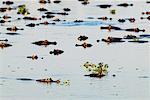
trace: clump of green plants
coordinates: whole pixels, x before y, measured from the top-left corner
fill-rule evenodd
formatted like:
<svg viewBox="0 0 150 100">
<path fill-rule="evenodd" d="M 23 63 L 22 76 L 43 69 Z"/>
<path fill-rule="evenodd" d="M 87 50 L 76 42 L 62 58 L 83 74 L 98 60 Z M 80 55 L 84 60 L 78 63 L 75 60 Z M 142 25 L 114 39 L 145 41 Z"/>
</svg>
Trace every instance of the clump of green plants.
<svg viewBox="0 0 150 100">
<path fill-rule="evenodd" d="M 84 75 L 86 76 L 95 77 L 99 77 L 100 78 L 107 75 L 108 73 L 108 64 L 98 63 L 97 65 L 92 63 L 87 62 L 83 64 L 83 67 L 89 72 L 91 73 L 88 75 Z"/>
<path fill-rule="evenodd" d="M 26 15 L 30 14 L 26 8 L 26 5 L 21 5 L 19 8 L 17 13 L 19 14 Z"/>
</svg>

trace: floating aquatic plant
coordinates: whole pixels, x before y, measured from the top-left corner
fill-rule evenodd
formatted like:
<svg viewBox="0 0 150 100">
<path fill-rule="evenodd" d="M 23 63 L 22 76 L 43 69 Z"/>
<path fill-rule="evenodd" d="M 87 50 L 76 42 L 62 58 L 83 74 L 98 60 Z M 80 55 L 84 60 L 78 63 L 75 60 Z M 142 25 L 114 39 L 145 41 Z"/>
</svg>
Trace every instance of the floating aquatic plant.
<svg viewBox="0 0 150 100">
<path fill-rule="evenodd" d="M 84 76 L 96 77 L 100 77 L 100 78 L 107 75 L 108 71 L 108 64 L 104 64 L 102 63 L 96 64 L 98 65 L 91 63 L 88 62 L 84 63 L 83 67 L 89 72 L 91 72 L 91 74 L 87 75 Z"/>
<path fill-rule="evenodd" d="M 70 84 L 70 80 L 65 80 L 63 81 L 62 81 L 60 85 L 62 85 L 69 86 Z"/>
<path fill-rule="evenodd" d="M 20 6 L 17 13 L 19 14 L 26 15 L 30 14 L 26 8 L 26 5 L 21 5 L 23 6 Z"/>
<path fill-rule="evenodd" d="M 109 13 L 113 14 L 116 14 L 116 10 L 114 9 L 109 11 L 111 12 Z"/>
</svg>

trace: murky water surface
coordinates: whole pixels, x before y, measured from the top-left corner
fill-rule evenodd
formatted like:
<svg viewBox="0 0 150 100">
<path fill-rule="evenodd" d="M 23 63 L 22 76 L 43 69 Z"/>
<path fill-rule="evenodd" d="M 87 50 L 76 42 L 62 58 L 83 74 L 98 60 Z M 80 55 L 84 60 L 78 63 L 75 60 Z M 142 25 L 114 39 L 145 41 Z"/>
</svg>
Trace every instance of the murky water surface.
<svg viewBox="0 0 150 100">
<path fill-rule="evenodd" d="M 16 6 L 22 4 L 26 4 L 26 6 L 29 10 L 31 14 L 30 16 L 39 17 L 44 13 L 37 11 L 37 8 L 44 7 L 50 11 L 62 12 L 63 8 L 67 7 L 71 9 L 68 16 L 64 16 L 58 15 L 54 18 L 59 18 L 63 20 L 67 20 L 67 22 L 56 22 L 56 25 L 42 25 L 31 28 L 24 25 L 28 24 L 32 22 L 35 23 L 46 21 L 52 22 L 51 19 L 43 19 L 39 21 L 26 21 L 22 20 L 4 24 L 5 25 L 0 26 L 0 39 L 9 39 L 8 43 L 12 44 L 13 46 L 6 48 L 0 50 L 0 99 L 3 100 L 50 100 L 48 99 L 57 100 L 148 100 L 150 97 L 150 52 L 149 43 L 137 44 L 139 43 L 130 43 L 128 42 L 109 44 L 102 42 L 97 43 L 96 40 L 104 38 L 108 36 L 122 37 L 128 34 L 138 35 L 145 34 L 150 34 L 150 28 L 148 20 L 140 20 L 141 12 L 146 11 L 150 11 L 148 4 L 145 3 L 145 0 L 138 1 L 128 1 L 128 3 L 133 3 L 135 6 L 126 8 L 120 7 L 115 6 L 120 3 L 124 3 L 123 0 L 114 1 L 91 0 L 89 4 L 85 6 L 76 0 L 64 0 L 59 4 L 48 4 L 42 5 L 37 2 L 39 1 L 21 0 L 16 0 L 14 5 L 11 6 Z M 87 77 L 83 76 L 87 73 L 82 66 L 82 65 L 87 61 L 94 63 L 104 62 L 109 65 L 109 71 L 108 75 L 100 79 Z M 24 81 L 16 80 L 16 78 L 30 78 L 37 79 L 42 78 L 46 78 L 51 77 L 56 80 L 58 79 L 63 80 L 70 80 L 70 86 L 61 85 L 55 84 L 43 84 L 33 81 Z M 100 30 L 100 26 L 104 26 L 109 24 L 114 25 L 124 28 L 138 27 L 142 29 L 146 29 L 146 33 L 140 32 L 139 33 L 120 31 L 114 31 L 109 32 L 106 30 Z M 90 38 L 86 41 L 94 45 L 90 48 L 85 49 L 81 47 L 75 47 L 75 44 L 80 44 L 84 43 L 77 40 L 80 35 L 85 35 Z M 58 45 L 50 45 L 46 47 L 42 46 L 37 46 L 30 43 L 37 41 L 46 39 L 52 41 L 57 41 Z M 24 28 L 24 32 L 23 30 L 17 31 L 20 35 L 7 35 L 8 31 L 5 29 L 12 26 L 15 25 L 20 28 Z M 127 18 L 129 17 L 133 17 L 137 19 L 135 23 L 131 23 L 127 22 L 123 23 L 118 23 L 117 18 Z M 0 13 L 0 16 L 7 15 L 5 14 L 12 16 L 13 21 L 14 20 L 19 17 L 24 17 L 15 13 L 18 11 L 10 11 L 12 12 Z M 64 50 L 63 54 L 56 56 L 48 54 L 52 49 L 59 49 Z M 111 21 L 104 21 L 96 19 L 88 19 L 88 17 L 93 17 L 95 18 L 105 16 L 111 17 L 114 19 Z M 113 8 L 103 9 L 95 6 L 101 4 L 108 4 L 113 4 Z M 37 54 L 40 58 L 36 60 L 27 59 L 26 57 L 33 54 Z M 116 9 L 117 14 L 113 15 L 109 13 L 111 9 Z M 76 23 L 72 22 L 75 20 L 81 20 L 82 18 L 86 22 Z M 3 7 L 2 3 L 0 2 L 0 7 Z M 143 39 L 149 41 L 149 38 L 145 38 Z M 111 76 L 115 73 L 116 77 Z"/>
</svg>

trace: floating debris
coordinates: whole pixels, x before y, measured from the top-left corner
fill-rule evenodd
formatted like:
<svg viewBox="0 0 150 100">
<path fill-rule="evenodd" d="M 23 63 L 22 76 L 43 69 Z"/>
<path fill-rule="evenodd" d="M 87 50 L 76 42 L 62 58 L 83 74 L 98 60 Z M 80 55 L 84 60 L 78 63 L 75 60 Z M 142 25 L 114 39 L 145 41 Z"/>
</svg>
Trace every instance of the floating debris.
<svg viewBox="0 0 150 100">
<path fill-rule="evenodd" d="M 108 64 L 99 63 L 98 65 L 91 63 L 87 62 L 83 65 L 84 69 L 85 67 L 87 71 L 92 73 L 84 76 L 95 77 L 100 78 L 107 75 L 108 74 L 108 70 L 107 70 L 108 68 Z"/>
<path fill-rule="evenodd" d="M 52 51 L 50 51 L 50 54 L 59 55 L 65 52 L 63 50 L 55 49 Z"/>
</svg>

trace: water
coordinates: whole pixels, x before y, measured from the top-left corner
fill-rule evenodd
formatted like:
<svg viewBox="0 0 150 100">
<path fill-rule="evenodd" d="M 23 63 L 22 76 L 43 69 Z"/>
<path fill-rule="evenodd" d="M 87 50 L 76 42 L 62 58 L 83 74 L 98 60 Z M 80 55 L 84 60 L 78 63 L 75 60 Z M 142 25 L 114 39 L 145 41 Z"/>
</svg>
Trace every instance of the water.
<svg viewBox="0 0 150 100">
<path fill-rule="evenodd" d="M 44 7 L 51 11 L 62 11 L 63 7 L 67 7 L 71 9 L 68 16 L 57 16 L 55 17 L 69 21 L 67 22 L 72 22 L 77 19 L 83 19 L 87 21 L 83 23 L 85 24 L 75 25 L 74 23 L 68 24 L 63 25 L 60 21 L 55 25 L 41 26 L 37 26 L 32 28 L 24 26 L 32 22 L 37 23 L 42 22 L 47 19 L 39 21 L 15 21 L 11 23 L 7 23 L 3 26 L 0 26 L 0 39 L 4 39 L 6 38 L 10 41 L 8 42 L 14 46 L 8 48 L 0 49 L 0 96 L 1 100 L 27 100 L 47 100 L 51 99 L 56 100 L 142 100 L 148 100 L 150 97 L 150 52 L 149 43 L 139 44 L 135 43 L 123 42 L 125 43 L 108 44 L 101 42 L 97 43 L 95 40 L 105 38 L 108 36 L 113 36 L 122 37 L 127 34 L 139 35 L 143 32 L 137 33 L 128 32 L 120 31 L 113 31 L 109 32 L 104 30 L 100 30 L 100 26 L 105 26 L 105 23 L 112 23 L 119 27 L 126 28 L 137 27 L 146 29 L 145 35 L 150 33 L 149 21 L 144 20 L 140 21 L 140 13 L 144 11 L 148 11 L 150 10 L 145 1 L 127 1 L 130 3 L 134 3 L 134 7 L 123 8 L 115 6 L 124 1 L 100 1 L 96 0 L 90 1 L 90 4 L 86 6 L 81 5 L 81 3 L 76 0 L 64 0 L 59 4 L 50 4 L 42 5 L 38 4 L 38 1 L 32 1 L 32 5 L 30 1 L 21 0 L 23 1 L 13 1 L 16 3 L 13 5 L 26 4 L 32 16 L 38 17 L 43 14 L 35 10 L 41 7 Z M 90 62 L 95 63 L 103 62 L 109 64 L 109 71 L 108 75 L 100 79 L 86 77 L 83 75 L 88 74 L 82 66 L 86 61 Z M 16 78 L 30 78 L 37 79 L 42 78 L 46 78 L 51 77 L 55 80 L 59 79 L 63 81 L 64 80 L 70 80 L 70 86 L 61 85 L 55 84 L 44 84 L 38 83 L 34 81 L 24 81 L 16 80 Z M 110 22 L 108 21 L 103 21 L 92 19 L 86 19 L 91 16 L 95 18 L 103 16 L 107 16 L 111 17 L 115 19 L 120 18 L 134 17 L 138 20 L 133 24 L 128 22 L 121 24 L 114 20 Z M 81 47 L 75 47 L 76 43 L 82 44 L 76 38 L 81 35 L 85 35 L 90 38 L 86 42 L 93 44 L 93 47 L 85 49 Z M 21 35 L 12 36 L 3 34 L 7 32 L 6 27 L 14 25 L 20 28 L 24 28 L 24 31 L 16 31 Z M 37 46 L 30 43 L 40 40 L 46 40 L 53 41 L 57 41 L 58 45 L 54 46 L 52 45 L 45 47 Z M 59 49 L 64 50 L 63 54 L 58 56 L 50 55 L 49 52 L 54 49 Z M 113 8 L 101 9 L 94 5 L 101 4 L 106 4 L 108 3 L 113 4 Z M 33 60 L 25 58 L 33 54 L 37 54 L 40 58 L 37 60 Z M 16 15 L 16 11 L 11 11 L 13 12 L 8 12 L 7 14 L 12 16 L 12 19 L 16 19 L 18 15 Z M 117 9 L 117 15 L 111 15 L 108 11 L 112 9 Z M 5 13 L 0 13 L 0 16 L 4 15 Z M 94 22 L 101 22 L 98 24 L 94 24 Z M 115 73 L 116 77 L 111 76 Z M 88 26 L 86 22 L 90 22 L 90 26 L 88 23 Z M 145 38 L 144 40 L 149 40 L 149 38 Z M 1 2 L 0 7 L 3 6 Z M 41 59 L 42 56 L 45 59 Z M 50 18 L 48 21 L 51 22 Z M 19 15 L 20 17 L 24 16 Z"/>
</svg>

